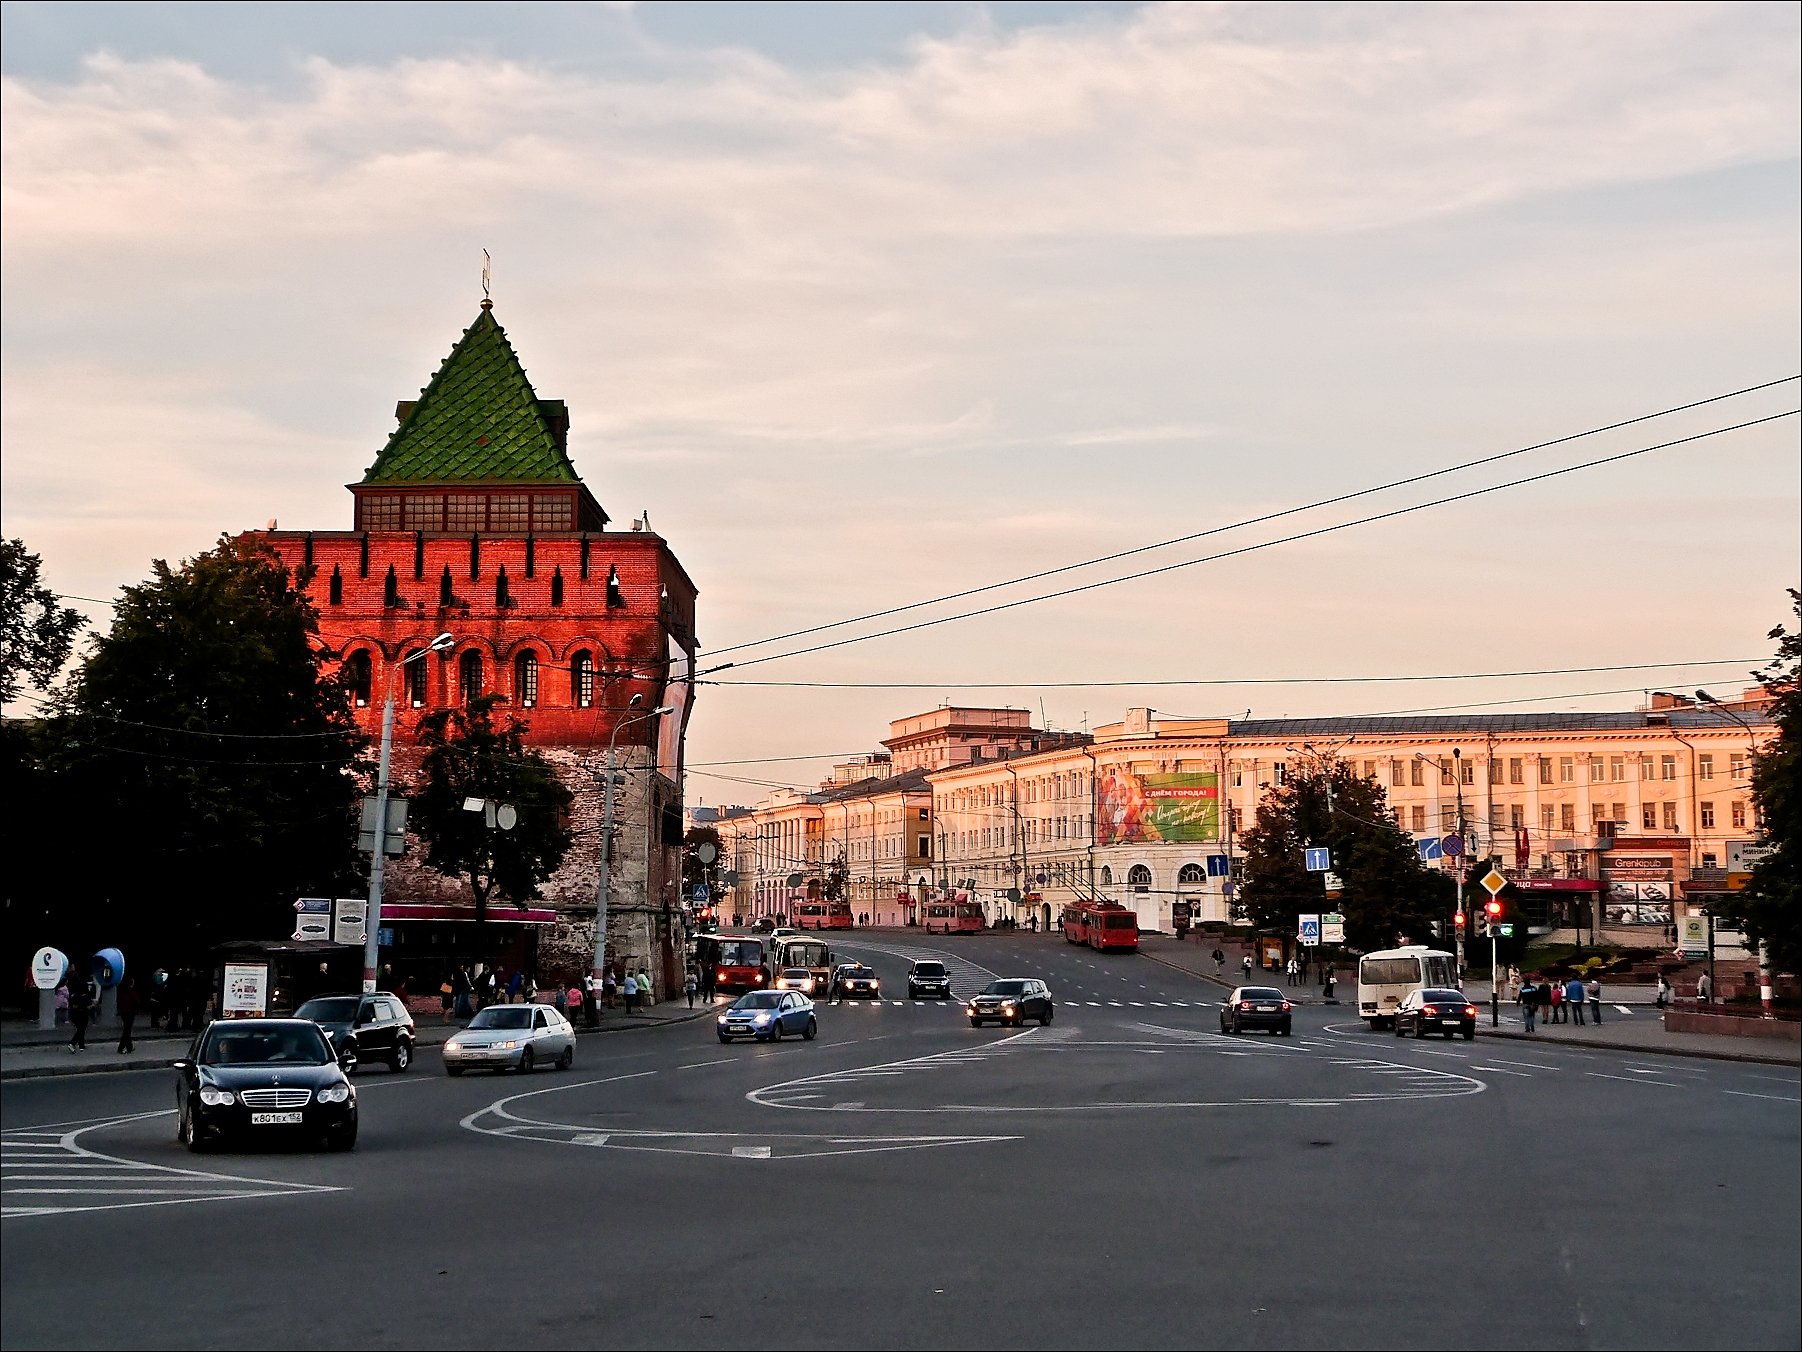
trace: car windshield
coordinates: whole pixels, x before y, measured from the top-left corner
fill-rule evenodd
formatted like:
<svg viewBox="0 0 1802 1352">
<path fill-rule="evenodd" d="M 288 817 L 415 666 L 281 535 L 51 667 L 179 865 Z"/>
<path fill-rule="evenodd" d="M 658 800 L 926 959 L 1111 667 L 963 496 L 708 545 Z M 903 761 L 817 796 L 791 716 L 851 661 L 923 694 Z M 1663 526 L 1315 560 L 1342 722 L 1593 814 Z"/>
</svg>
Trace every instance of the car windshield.
<svg viewBox="0 0 1802 1352">
<path fill-rule="evenodd" d="M 763 947 L 760 942 L 752 941 L 724 942 L 720 947 L 718 960 L 721 965 L 732 966 L 753 966 L 760 965 L 763 959 Z"/>
<path fill-rule="evenodd" d="M 359 1003 L 359 997 L 321 997 L 309 1000 L 296 1011 L 296 1017 L 321 1022 L 332 1022 L 349 1023 L 354 1019 Z"/>
<path fill-rule="evenodd" d="M 1448 989 L 1428 989 L 1421 992 L 1422 1002 L 1443 1003 L 1464 1003 L 1465 998 L 1462 992 Z"/>
<path fill-rule="evenodd" d="M 532 1022 L 533 1009 L 525 1006 L 515 1006 L 507 1007 L 495 1006 L 480 1010 L 467 1027 L 473 1029 L 496 1029 L 515 1030 L 529 1028 Z"/>
<path fill-rule="evenodd" d="M 768 991 L 750 992 L 740 997 L 733 1007 L 737 1009 L 756 1009 L 775 1008 L 780 1002 L 782 997 L 779 993 Z"/>
<path fill-rule="evenodd" d="M 1274 988 L 1246 987 L 1240 990 L 1240 999 L 1259 1000 L 1280 1000 L 1284 998 L 1281 992 Z"/>
<path fill-rule="evenodd" d="M 203 1064 L 213 1066 L 280 1064 L 323 1065 L 333 1061 L 331 1050 L 317 1028 L 310 1024 L 294 1024 L 277 1027 L 215 1026 L 209 1033 L 199 1060 Z"/>
<path fill-rule="evenodd" d="M 992 995 L 1014 996 L 1026 993 L 1027 983 L 1023 980 L 997 980 L 989 984 L 982 993 Z"/>
<path fill-rule="evenodd" d="M 946 973 L 943 964 L 935 961 L 923 961 L 915 964 L 914 969 L 915 976 L 926 977 L 937 977 L 942 976 Z"/>
<path fill-rule="evenodd" d="M 852 978 L 860 979 L 874 977 L 873 970 L 860 966 L 856 966 L 846 970 L 845 975 Z"/>
</svg>

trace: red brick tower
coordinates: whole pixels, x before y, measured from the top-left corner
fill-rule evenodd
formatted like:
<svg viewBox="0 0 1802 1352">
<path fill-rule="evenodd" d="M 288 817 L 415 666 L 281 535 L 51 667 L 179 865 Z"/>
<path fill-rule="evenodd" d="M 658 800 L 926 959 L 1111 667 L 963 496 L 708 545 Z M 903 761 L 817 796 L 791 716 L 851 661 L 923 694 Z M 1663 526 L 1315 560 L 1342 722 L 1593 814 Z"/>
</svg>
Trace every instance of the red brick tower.
<svg viewBox="0 0 1802 1352">
<path fill-rule="evenodd" d="M 392 681 L 397 711 L 394 762 L 397 791 L 418 759 L 411 737 L 417 713 L 492 692 L 529 727 L 528 739 L 553 761 L 575 794 L 576 845 L 533 909 L 491 906 L 492 921 L 477 938 L 466 886 L 427 870 L 411 853 L 389 866 L 384 913 L 397 941 L 382 957 L 417 990 L 435 988 L 446 963 L 475 961 L 535 967 L 541 985 L 585 969 L 593 937 L 601 796 L 596 777 L 611 739 L 625 779 L 618 789 L 608 946 L 624 962 L 674 980 L 683 737 L 693 689 L 695 587 L 665 542 L 641 519 L 628 532 L 606 531 L 609 518 L 575 472 L 567 451 L 568 413 L 562 401 L 539 399 L 486 299 L 479 313 L 419 397 L 396 405 L 397 427 L 353 493 L 352 530 L 254 532 L 304 577 L 321 617 L 321 636 L 339 656 L 367 732 L 378 737 L 382 704 Z M 405 662 L 444 631 L 456 639 L 450 651 Z M 665 704 L 676 712 L 659 720 L 634 715 Z"/>
</svg>

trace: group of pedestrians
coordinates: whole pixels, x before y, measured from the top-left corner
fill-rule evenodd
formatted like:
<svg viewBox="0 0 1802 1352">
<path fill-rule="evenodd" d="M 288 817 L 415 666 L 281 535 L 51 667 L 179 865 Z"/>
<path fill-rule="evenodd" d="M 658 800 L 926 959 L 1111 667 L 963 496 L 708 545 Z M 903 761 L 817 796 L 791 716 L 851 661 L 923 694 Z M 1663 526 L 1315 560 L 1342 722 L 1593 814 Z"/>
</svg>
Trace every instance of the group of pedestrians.
<svg viewBox="0 0 1802 1352">
<path fill-rule="evenodd" d="M 1521 983 L 1516 999 L 1522 1014 L 1525 1031 L 1533 1032 L 1537 1023 L 1552 1024 L 1557 1023 L 1586 1024 L 1585 1011 L 1587 1005 L 1589 1018 L 1599 1027 L 1602 1022 L 1602 987 L 1598 976 L 1592 974 L 1587 981 L 1574 975 L 1562 981 L 1533 974 Z"/>
<path fill-rule="evenodd" d="M 1286 984 L 1291 987 L 1308 984 L 1308 972 L 1311 958 L 1304 949 L 1301 953 L 1290 957 L 1285 965 Z"/>
</svg>

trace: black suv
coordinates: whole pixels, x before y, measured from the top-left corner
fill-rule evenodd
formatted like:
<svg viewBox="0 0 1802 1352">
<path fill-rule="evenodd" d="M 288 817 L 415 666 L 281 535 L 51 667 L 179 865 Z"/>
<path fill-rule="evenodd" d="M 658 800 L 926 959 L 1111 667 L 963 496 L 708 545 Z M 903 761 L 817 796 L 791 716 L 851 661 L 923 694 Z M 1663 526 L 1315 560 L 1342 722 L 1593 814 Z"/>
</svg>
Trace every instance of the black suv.
<svg viewBox="0 0 1802 1352">
<path fill-rule="evenodd" d="M 329 1038 L 337 1055 L 351 1050 L 361 1064 L 383 1060 L 396 1072 L 405 1071 L 412 1062 L 416 1038 L 414 1020 L 398 996 L 385 991 L 361 995 L 321 995 L 307 1001 L 295 1012 L 295 1017 L 316 1022 Z"/>
<path fill-rule="evenodd" d="M 1033 979 L 1000 979 L 992 982 L 966 1004 L 966 1012 L 972 1027 L 977 1027 L 988 1021 L 1019 1025 L 1032 1018 L 1037 1018 L 1042 1026 L 1050 1023 L 1054 1015 L 1053 999 L 1045 982 Z"/>
<path fill-rule="evenodd" d="M 950 978 L 943 963 L 935 960 L 919 960 L 911 964 L 907 980 L 909 999 L 917 999 L 927 996 L 949 1000 L 952 994 Z"/>
</svg>

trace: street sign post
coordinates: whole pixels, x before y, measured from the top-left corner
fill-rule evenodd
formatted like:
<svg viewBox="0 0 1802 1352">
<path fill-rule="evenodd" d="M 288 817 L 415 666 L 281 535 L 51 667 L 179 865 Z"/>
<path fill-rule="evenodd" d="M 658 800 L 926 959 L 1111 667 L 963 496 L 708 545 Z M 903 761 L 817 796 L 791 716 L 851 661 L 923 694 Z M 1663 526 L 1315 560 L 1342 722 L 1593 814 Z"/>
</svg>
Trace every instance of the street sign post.
<svg viewBox="0 0 1802 1352">
<path fill-rule="evenodd" d="M 1300 915 L 1298 929 L 1299 940 L 1302 945 L 1308 947 L 1313 947 L 1318 945 L 1320 941 L 1320 915 Z"/>
<path fill-rule="evenodd" d="M 1329 848 L 1321 847 L 1306 847 L 1304 851 L 1304 866 L 1307 871 L 1326 872 L 1332 868 L 1331 852 Z"/>
<path fill-rule="evenodd" d="M 334 901 L 332 936 L 335 943 L 360 946 L 366 942 L 367 935 L 366 928 L 369 902 L 364 898 L 339 898 Z"/>
<path fill-rule="evenodd" d="M 1323 874 L 1324 889 L 1328 899 L 1336 899 L 1343 890 L 1343 881 L 1337 873 L 1329 870 Z"/>
<path fill-rule="evenodd" d="M 1344 918 L 1342 914 L 1334 912 L 1327 912 L 1322 917 L 1321 941 L 1329 945 L 1341 945 L 1345 942 L 1344 933 Z"/>
</svg>

